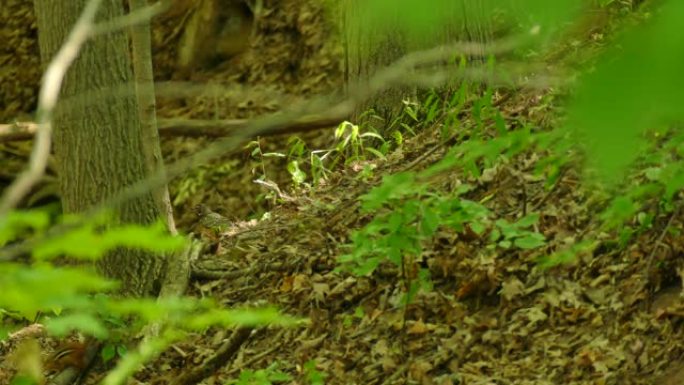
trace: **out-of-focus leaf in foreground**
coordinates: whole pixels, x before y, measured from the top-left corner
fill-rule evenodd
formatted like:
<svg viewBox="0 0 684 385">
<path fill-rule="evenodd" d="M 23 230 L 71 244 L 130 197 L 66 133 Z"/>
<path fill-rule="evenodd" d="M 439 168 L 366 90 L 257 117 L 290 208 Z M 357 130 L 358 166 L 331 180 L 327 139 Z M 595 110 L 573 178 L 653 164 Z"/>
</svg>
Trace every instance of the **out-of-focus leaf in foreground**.
<svg viewBox="0 0 684 385">
<path fill-rule="evenodd" d="M 347 13 L 346 27 L 350 30 L 376 31 L 379 33 L 367 35 L 376 37 L 380 40 L 384 39 L 386 33 L 398 33 L 419 47 L 446 43 L 439 38 L 445 36 L 446 31 L 470 30 L 477 31 L 504 26 L 509 30 L 521 29 L 526 32 L 534 29 L 536 36 L 545 36 L 574 18 L 582 3 L 575 0 L 555 0 L 552 5 L 546 0 L 434 0 L 430 1 L 418 0 L 362 0 L 362 1 L 346 1 Z M 350 44 L 360 43 L 351 38 Z"/>
<path fill-rule="evenodd" d="M 601 178 L 610 184 L 619 181 L 627 167 L 635 160 L 645 143 L 641 136 L 645 130 L 684 119 L 684 102 L 681 96 L 684 89 L 684 77 L 680 74 L 684 66 L 684 1 L 670 1 L 661 6 L 656 16 L 646 24 L 626 33 L 603 57 L 592 72 L 585 75 L 581 80 L 574 100 L 569 107 L 568 127 L 578 133 L 586 145 L 590 165 L 596 167 Z"/>
</svg>

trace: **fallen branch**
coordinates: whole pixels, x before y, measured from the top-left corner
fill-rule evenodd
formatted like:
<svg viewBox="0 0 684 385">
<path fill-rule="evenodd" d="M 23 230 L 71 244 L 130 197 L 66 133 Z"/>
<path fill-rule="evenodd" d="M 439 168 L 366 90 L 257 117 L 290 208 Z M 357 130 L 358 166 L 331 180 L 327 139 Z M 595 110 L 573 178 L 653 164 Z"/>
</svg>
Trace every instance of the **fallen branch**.
<svg viewBox="0 0 684 385">
<path fill-rule="evenodd" d="M 158 125 L 159 135 L 163 137 L 178 137 L 176 136 L 219 138 L 230 136 L 241 130 L 248 128 L 252 123 L 248 120 L 243 119 L 223 120 L 168 119 L 158 119 Z M 301 118 L 278 127 L 274 127 L 259 134 L 261 136 L 268 136 L 306 132 L 335 126 L 345 120 L 346 116 L 315 117 L 311 116 Z M 31 122 L 17 122 L 10 124 L 0 124 L 0 142 L 25 141 L 33 138 L 38 124 Z"/>
<path fill-rule="evenodd" d="M 234 135 L 238 132 L 249 128 L 253 125 L 252 121 L 239 119 L 233 120 L 196 120 L 174 119 L 160 119 L 158 127 L 161 135 L 166 136 L 209 137 L 217 138 L 230 136 Z M 270 127 L 260 132 L 257 136 L 267 136 L 314 131 L 314 130 L 336 126 L 349 116 L 345 114 L 341 114 L 334 116 L 304 116 L 292 121 Z"/>
</svg>

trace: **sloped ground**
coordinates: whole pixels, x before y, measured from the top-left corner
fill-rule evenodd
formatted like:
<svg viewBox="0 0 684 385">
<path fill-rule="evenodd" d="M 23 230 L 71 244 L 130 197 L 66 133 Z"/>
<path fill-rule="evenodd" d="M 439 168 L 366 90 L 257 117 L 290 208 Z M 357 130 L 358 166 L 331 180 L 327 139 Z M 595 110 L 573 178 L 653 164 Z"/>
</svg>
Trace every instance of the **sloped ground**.
<svg viewBox="0 0 684 385">
<path fill-rule="evenodd" d="M 485 247 L 487 240 L 444 230 L 425 248 L 424 265 L 431 270 L 435 290 L 419 295 L 406 310 L 397 305 L 404 287 L 397 270 L 386 266 L 371 277 L 360 278 L 331 272 L 351 233 L 370 220 L 358 212 L 357 198 L 380 181 L 361 182 L 354 170 L 341 170 L 321 189 L 272 208 L 272 219 L 236 236 L 225 235 L 221 241 L 223 253 L 196 262 L 192 294 L 212 297 L 229 307 L 264 299 L 281 307 L 284 312 L 310 318 L 310 326 L 292 329 L 265 329 L 249 340 L 235 361 L 205 382 L 220 383 L 246 369 L 265 368 L 274 362 L 303 384 L 302 365 L 314 358 L 330 384 L 403 384 L 684 384 L 684 334 L 682 326 L 681 283 L 675 271 L 681 266 L 682 243 L 674 230 L 682 228 L 680 216 L 658 216 L 653 227 L 621 249 L 598 229 L 600 205 L 570 165 L 552 191 L 544 190 L 542 181 L 530 176 L 537 158 L 527 153 L 492 171 L 488 179 L 468 179 L 458 169 L 433 181 L 435 188 L 448 191 L 463 180 L 478 186 L 466 197 L 477 201 L 489 196 L 486 205 L 501 218 L 516 219 L 526 206 L 541 213 L 539 231 L 547 237 L 547 246 L 533 252 L 493 252 Z M 314 2 L 285 1 L 257 28 L 260 32 L 245 55 L 213 69 L 199 71 L 186 79 L 173 72 L 174 44 L 162 27 L 155 32 L 157 80 L 192 80 L 222 84 L 241 84 L 254 95 L 246 99 L 243 93 L 199 96 L 186 100 L 160 99 L 160 116 L 207 118 L 247 117 L 279 108 L 294 97 L 336 88 L 339 83 L 337 52 L 312 25 L 321 22 L 322 12 Z M 35 30 L 28 2 L 10 0 L 0 8 L 2 20 L 15 19 L 15 24 L 2 23 L 3 36 L 20 40 L 4 46 L 20 47 L 13 53 L 1 51 L 5 105 L 3 119 L 11 119 L 31 109 L 39 76 Z M 192 176 L 203 188 L 178 206 L 185 207 L 204 201 L 238 219 L 259 209 L 248 205 L 259 192 L 250 182 L 255 162 L 225 158 L 202 170 L 209 177 Z M 139 375 L 139 380 L 175 377 L 214 353 L 227 331 L 211 330 L 171 349 Z M 437 128 L 423 132 L 376 166 L 377 176 L 405 169 L 411 163 L 418 170 L 442 157 L 447 148 L 439 143 Z M 542 271 L 534 261 L 537 256 L 561 249 L 579 238 L 603 240 L 600 245 L 573 264 Z M 509 124 L 521 119 L 539 123 L 546 118 L 539 95 L 520 95 L 513 96 L 501 109 Z M 166 157 L 176 158 L 202 147 L 204 142 L 175 139 L 165 142 Z M 185 214 L 180 223 L 189 226 L 195 220 Z M 14 65 L 26 69 L 26 73 L 13 73 Z M 276 2 L 264 1 L 267 8 Z"/>
<path fill-rule="evenodd" d="M 179 36 L 169 40 L 168 35 L 182 16 L 158 24 L 152 39 L 155 50 L 155 74 L 157 80 L 192 81 L 206 86 L 203 93 L 194 97 L 183 98 L 159 96 L 159 116 L 167 118 L 225 119 L 248 118 L 278 111 L 310 96 L 340 91 L 342 86 L 342 52 L 335 30 L 330 21 L 331 15 L 322 2 L 307 0 L 268 0 L 263 2 L 262 17 L 256 17 L 253 35 L 246 51 L 216 66 L 197 70 L 188 75 L 174 69 Z M 188 199 L 178 200 L 176 208 L 183 215 L 178 218 L 181 226 L 192 223 L 192 207 L 199 203 L 206 203 L 232 218 L 243 218 L 249 215 L 257 215 L 270 208 L 268 202 L 263 202 L 264 189 L 251 181 L 261 175 L 263 169 L 272 170 L 265 177 L 281 185 L 289 181 L 284 159 L 249 157 L 250 149 L 233 153 L 195 170 L 185 177 L 170 184 L 172 195 L 187 195 Z M 164 140 L 165 159 L 170 160 L 178 159 L 203 147 L 208 140 L 189 140 L 184 137 Z M 269 137 L 258 140 L 263 152 L 283 151 L 287 137 Z M 332 133 L 313 133 L 302 136 L 321 149 L 332 140 Z M 190 193 L 187 185 L 193 186 Z"/>
<path fill-rule="evenodd" d="M 537 157 L 529 152 L 495 168 L 486 178 L 469 178 L 457 169 L 433 181 L 434 188 L 447 192 L 463 181 L 478 186 L 466 196 L 476 202 L 488 196 L 486 206 L 499 217 L 513 220 L 522 216 L 522 207 L 540 212 L 539 232 L 547 238 L 547 246 L 533 251 L 497 250 L 486 249 L 487 239 L 445 229 L 425 248 L 423 265 L 430 268 L 435 290 L 420 294 L 406 310 L 398 305 L 404 289 L 399 270 L 387 265 L 368 278 L 333 272 L 337 257 L 347 252 L 342 245 L 348 243 L 350 233 L 370 220 L 358 212 L 357 198 L 380 181 L 361 182 L 353 170 L 338 172 L 324 188 L 281 205 L 272 211 L 272 219 L 235 235 L 224 234 L 220 256 L 206 256 L 195 264 L 194 295 L 212 297 L 229 307 L 264 300 L 281 307 L 286 313 L 310 318 L 312 324 L 297 329 L 265 329 L 247 343 L 237 360 L 220 371 L 208 383 L 219 383 L 237 376 L 241 369 L 263 369 L 274 363 L 303 384 L 302 366 L 315 358 L 318 370 L 328 373 L 327 384 L 683 384 L 681 370 L 684 357 L 683 305 L 678 296 L 682 288 L 674 271 L 681 263 L 682 242 L 672 230 L 681 228 L 681 219 L 676 216 L 659 216 L 652 228 L 622 250 L 599 227 L 597 213 L 604 205 L 582 184 L 571 164 L 553 189 L 543 189 L 544 181 L 532 176 Z M 448 149 L 440 143 L 438 130 L 427 130 L 377 165 L 376 176 L 403 170 L 410 164 L 418 170 L 440 159 Z M 153 379 L 164 366 L 170 378 L 208 357 L 221 343 L 225 330 L 212 330 L 167 352 L 156 364 L 148 368 L 147 374 Z M 574 263 L 545 270 L 536 265 L 535 258 L 564 248 L 581 239 L 601 240 L 592 252 L 581 254 Z M 539 95 L 518 95 L 501 108 L 509 125 L 538 108 Z"/>
</svg>

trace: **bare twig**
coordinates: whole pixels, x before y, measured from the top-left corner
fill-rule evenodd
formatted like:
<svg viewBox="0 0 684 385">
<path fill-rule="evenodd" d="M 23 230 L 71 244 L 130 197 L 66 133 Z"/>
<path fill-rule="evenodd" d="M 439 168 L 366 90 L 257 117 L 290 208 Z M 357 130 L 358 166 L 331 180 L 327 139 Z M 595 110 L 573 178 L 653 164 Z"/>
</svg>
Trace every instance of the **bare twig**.
<svg viewBox="0 0 684 385">
<path fill-rule="evenodd" d="M 655 257 L 656 251 L 661 247 L 665 236 L 670 229 L 672 225 L 674 218 L 679 216 L 680 207 L 678 205 L 670 215 L 667 222 L 658 237 L 656 241 L 653 245 L 652 249 L 648 256 L 646 270 L 645 275 L 646 273 L 646 285 L 647 290 L 651 290 L 651 284 L 652 286 L 651 278 L 653 261 Z M 650 311 L 652 303 L 651 302 L 651 296 L 647 294 L 645 303 L 647 311 Z"/>
<path fill-rule="evenodd" d="M 225 374 L 228 375 L 233 375 L 239 372 L 244 368 L 251 366 L 263 358 L 278 350 L 278 349 L 282 349 L 282 343 L 278 343 L 271 347 L 258 353 L 242 364 L 242 367 L 234 367 Z M 286 330 L 282 329 L 277 333 L 278 334 L 269 340 L 273 341 L 279 341 Z"/>
<path fill-rule="evenodd" d="M 230 339 L 219 348 L 213 356 L 208 359 L 199 367 L 184 373 L 173 382 L 172 385 L 181 385 L 196 384 L 208 377 L 214 373 L 232 359 L 238 351 L 241 346 L 246 342 L 254 329 L 253 327 L 239 327 L 233 334 Z"/>
<path fill-rule="evenodd" d="M 157 125 L 160 137 L 175 137 L 179 136 L 194 137 L 222 138 L 233 135 L 237 132 L 250 126 L 251 122 L 245 119 L 211 120 L 187 119 L 159 119 Z M 268 136 L 306 132 L 336 126 L 344 120 L 345 116 L 322 117 L 317 118 L 313 117 L 305 117 L 267 132 L 263 132 L 258 136 Z M 0 143 L 5 142 L 30 140 L 35 132 L 37 124 L 33 122 L 18 122 L 10 124 L 0 125 Z"/>
<path fill-rule="evenodd" d="M 39 93 L 36 138 L 34 143 L 28 168 L 7 188 L 0 201 L 0 216 L 5 215 L 18 204 L 31 188 L 44 174 L 50 152 L 52 131 L 52 114 L 57 102 L 62 83 L 66 72 L 76 58 L 82 46 L 89 37 L 93 27 L 93 22 L 102 0 L 91 0 L 86 5 L 81 15 L 67 38 L 66 42 L 60 49 L 48 66 L 43 78 L 41 89 Z"/>
<path fill-rule="evenodd" d="M 38 125 L 33 122 L 15 122 L 10 124 L 0 124 L 0 142 L 21 141 L 28 140 L 34 137 L 37 130 Z"/>
<path fill-rule="evenodd" d="M 154 83 L 156 96 L 170 99 L 193 98 L 221 98 L 228 101 L 259 100 L 264 100 L 267 104 L 282 105 L 291 105 L 303 101 L 302 97 L 281 92 L 274 87 L 262 86 L 247 87 L 243 85 L 190 82 L 186 81 L 163 81 Z M 58 108 L 68 110 L 74 106 L 87 106 L 131 96 L 132 90 L 129 84 L 124 83 L 114 86 L 88 91 L 62 99 Z"/>
<path fill-rule="evenodd" d="M 565 175 L 569 168 L 566 167 L 561 169 L 558 175 L 554 184 L 544 195 L 539 201 L 535 203 L 531 209 L 531 212 L 535 212 L 539 210 L 546 202 L 549 198 L 558 188 Z"/>
</svg>

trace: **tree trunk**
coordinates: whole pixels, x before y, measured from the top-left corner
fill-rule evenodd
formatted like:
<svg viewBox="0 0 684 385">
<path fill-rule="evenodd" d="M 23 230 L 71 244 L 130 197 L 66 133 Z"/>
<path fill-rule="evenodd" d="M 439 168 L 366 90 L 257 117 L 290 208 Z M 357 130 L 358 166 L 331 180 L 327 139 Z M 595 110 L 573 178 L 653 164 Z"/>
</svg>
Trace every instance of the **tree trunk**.
<svg viewBox="0 0 684 385">
<path fill-rule="evenodd" d="M 379 28 L 375 25 L 355 22 L 346 22 L 363 17 L 358 12 L 357 2 L 366 0 L 346 0 L 343 11 L 345 23 L 343 27 L 344 31 L 345 55 L 345 81 L 348 85 L 353 84 L 362 86 L 375 74 L 378 69 L 388 66 L 407 53 L 406 41 L 399 29 L 393 31 Z M 398 116 L 402 109 L 402 100 L 405 94 L 412 92 L 407 87 L 394 87 L 387 89 L 379 94 L 374 96 L 372 100 L 363 105 L 358 107 L 352 119 L 360 124 L 361 114 L 370 110 L 374 110 L 374 115 L 384 120 L 386 126 L 394 118 Z"/>
<path fill-rule="evenodd" d="M 393 29 L 381 29 L 371 23 L 349 22 L 351 20 L 360 20 L 359 5 L 370 0 L 346 0 L 343 4 L 343 23 L 345 50 L 345 80 L 347 84 L 364 84 L 380 69 L 391 64 L 412 50 L 419 48 L 425 49 L 457 41 L 480 42 L 483 46 L 492 40 L 492 25 L 487 10 L 492 8 L 491 0 L 454 0 L 451 10 L 454 17 L 453 22 L 439 27 L 441 32 L 428 48 L 424 43 L 412 44 L 408 40 L 419 40 L 403 35 L 401 25 Z M 403 108 L 402 100 L 407 96 L 413 96 L 416 91 L 413 87 L 391 87 L 373 98 L 373 100 L 359 107 L 354 118 L 358 122 L 360 114 L 372 109 L 388 125 L 400 114 Z M 393 10 L 387 12 L 410 12 L 410 10 Z M 436 14 L 435 20 L 439 19 Z"/>
<path fill-rule="evenodd" d="M 131 29 L 132 51 L 133 65 L 135 76 L 137 103 L 140 120 L 141 132 L 143 139 L 143 153 L 148 173 L 164 172 L 164 163 L 160 145 L 158 128 L 156 116 L 156 104 L 151 47 L 151 37 L 150 22 L 139 24 Z M 154 190 L 155 201 L 166 222 L 168 231 L 173 235 L 178 235 L 175 225 L 168 187 L 164 185 Z M 138 11 L 147 6 L 148 0 L 129 0 L 129 7 L 131 12 Z"/>
<path fill-rule="evenodd" d="M 98 37 L 86 43 L 64 80 L 61 98 L 70 98 L 83 93 L 125 86 L 131 91 L 122 97 L 104 97 L 96 104 L 73 103 L 68 109 L 58 109 L 54 119 L 54 151 L 57 162 L 64 213 L 79 213 L 118 193 L 121 189 L 145 178 L 147 174 L 139 114 L 136 101 L 126 29 L 118 32 Z M 164 259 L 146 252 L 122 248 L 107 254 L 97 265 L 104 275 L 121 281 L 123 294 L 136 296 L 156 294 L 164 265 Z M 41 54 L 44 64 L 51 59 L 65 40 L 88 0 L 35 0 Z M 114 209 L 118 220 L 123 223 L 151 224 L 161 216 L 152 192 L 140 198 L 132 200 Z M 104 0 L 98 12 L 100 21 L 123 15 L 122 0 Z"/>
</svg>

